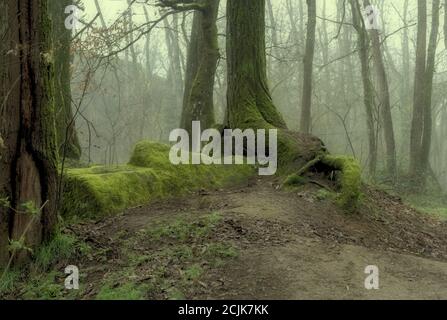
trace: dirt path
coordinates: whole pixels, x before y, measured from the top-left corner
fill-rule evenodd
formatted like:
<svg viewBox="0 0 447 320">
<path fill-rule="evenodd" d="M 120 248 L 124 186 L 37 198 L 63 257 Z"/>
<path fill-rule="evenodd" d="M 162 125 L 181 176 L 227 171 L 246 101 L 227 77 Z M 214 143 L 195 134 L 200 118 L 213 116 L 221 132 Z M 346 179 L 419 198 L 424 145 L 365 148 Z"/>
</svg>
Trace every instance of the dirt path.
<svg viewBox="0 0 447 320">
<path fill-rule="evenodd" d="M 201 272 L 183 287 L 179 297 L 191 299 L 427 299 L 447 299 L 447 224 L 423 215 L 403 205 L 400 200 L 378 191 L 365 189 L 365 200 L 358 214 L 345 215 L 317 185 L 307 185 L 294 190 L 281 191 L 273 180 L 253 181 L 250 186 L 239 189 L 209 192 L 203 191 L 185 198 L 129 210 L 122 215 L 93 224 L 78 227 L 75 231 L 94 246 L 104 249 L 103 255 L 91 257 L 85 264 L 90 285 L 83 298 L 91 298 L 97 295 L 100 286 L 114 274 L 121 274 L 122 270 L 132 264 L 136 284 L 150 281 L 151 285 L 161 287 L 157 294 L 148 297 L 160 299 L 173 297 L 172 290 L 181 279 L 178 275 L 189 274 L 182 262 L 187 260 L 166 258 L 162 253 L 150 258 L 150 252 L 164 246 L 173 246 L 172 237 L 161 242 L 151 241 L 133 241 L 138 233 L 157 225 L 165 225 L 187 216 L 190 221 L 216 211 L 222 218 L 204 241 L 185 237 L 183 245 L 205 252 L 209 242 L 223 241 L 232 245 L 238 252 L 237 256 L 225 260 L 225 264 L 213 265 L 200 254 L 194 263 Z M 364 289 L 365 269 L 369 265 L 379 266 L 379 290 L 368 290 Z M 123 246 L 127 246 L 136 255 L 149 257 L 136 265 L 123 258 Z M 163 283 L 153 278 L 153 265 L 163 263 Z M 115 287 L 126 281 L 116 280 Z M 106 255 L 107 264 L 101 263 Z"/>
</svg>

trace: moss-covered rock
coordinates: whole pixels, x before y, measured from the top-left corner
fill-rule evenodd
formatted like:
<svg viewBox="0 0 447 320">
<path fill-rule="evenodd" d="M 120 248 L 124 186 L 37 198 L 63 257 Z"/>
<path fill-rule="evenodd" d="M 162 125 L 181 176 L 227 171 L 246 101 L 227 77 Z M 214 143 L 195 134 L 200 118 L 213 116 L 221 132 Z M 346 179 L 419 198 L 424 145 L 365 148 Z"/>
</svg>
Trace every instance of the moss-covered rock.
<svg viewBox="0 0 447 320">
<path fill-rule="evenodd" d="M 255 174 L 254 167 L 243 165 L 172 165 L 169 160 L 169 146 L 148 141 L 144 141 L 137 144 L 128 165 L 109 167 L 97 166 L 89 168 L 75 169 L 67 169 L 64 175 L 64 195 L 61 211 L 62 217 L 71 217 L 75 216 L 93 218 L 116 213 L 130 207 L 147 204 L 154 200 L 162 199 L 182 195 L 203 188 L 218 188 L 230 185 L 236 185 L 247 181 L 249 177 Z"/>
</svg>

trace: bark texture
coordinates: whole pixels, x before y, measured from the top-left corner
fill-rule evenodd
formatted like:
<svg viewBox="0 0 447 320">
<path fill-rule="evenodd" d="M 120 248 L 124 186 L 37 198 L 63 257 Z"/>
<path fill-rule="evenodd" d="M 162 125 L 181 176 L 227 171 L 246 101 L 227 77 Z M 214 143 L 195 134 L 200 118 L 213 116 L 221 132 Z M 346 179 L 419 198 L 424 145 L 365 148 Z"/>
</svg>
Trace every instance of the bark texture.
<svg viewBox="0 0 447 320">
<path fill-rule="evenodd" d="M 217 64 L 219 59 L 218 32 L 216 24 L 219 6 L 219 0 L 204 0 L 200 2 L 203 8 L 194 12 L 193 26 L 188 50 L 187 63 L 187 68 L 185 78 L 185 86 L 183 104 L 183 109 L 181 123 L 181 127 L 191 133 L 191 127 L 192 121 L 201 121 L 201 128 L 210 128 L 215 124 L 214 107 L 214 87 Z"/>
<path fill-rule="evenodd" d="M 25 245 L 32 248 L 37 246 L 49 237 L 54 230 L 57 221 L 56 208 L 56 157 L 55 132 L 52 81 L 51 22 L 48 17 L 47 0 L 6 0 L 9 22 L 7 66 L 7 75 L 9 86 L 8 95 L 4 97 L 5 103 L 0 116 L 0 134 L 4 139 L 4 146 L 0 155 L 0 196 L 8 199 L 13 210 L 4 206 L 0 208 L 0 264 L 4 264 L 9 258 L 8 239 L 19 240 L 29 225 L 28 231 L 25 236 Z M 18 213 L 14 210 L 23 211 L 22 204 L 31 201 L 36 208 L 42 207 L 47 200 L 48 202 L 34 220 L 28 213 Z M 17 255 L 17 261 L 24 261 L 28 255 L 24 251 Z"/>
<path fill-rule="evenodd" d="M 358 52 L 361 65 L 361 69 L 363 88 L 363 98 L 366 114 L 366 122 L 368 133 L 368 151 L 369 149 L 368 171 L 370 177 L 374 178 L 376 174 L 377 162 L 377 144 L 375 123 L 374 116 L 375 103 L 374 94 L 374 89 L 371 77 L 371 72 L 369 62 L 370 40 L 361 16 L 359 4 L 357 0 L 350 0 L 351 9 L 353 18 L 353 25 L 357 32 L 358 36 L 357 47 L 358 45 Z"/>
<path fill-rule="evenodd" d="M 380 98 L 380 109 L 383 125 L 386 149 L 386 165 L 388 178 L 393 182 L 395 182 L 397 177 L 396 142 L 395 143 L 394 127 L 392 118 L 391 107 L 390 94 L 387 75 L 381 45 L 379 30 L 373 29 L 370 32 L 372 43 L 372 54 L 377 77 L 379 100 Z M 364 6 L 367 7 L 371 5 L 370 0 L 364 0 Z"/>
<path fill-rule="evenodd" d="M 249 1 L 229 0 L 227 4 L 227 62 L 228 76 L 227 111 L 228 127 L 238 129 L 278 129 L 278 160 L 281 166 L 296 165 L 301 165 L 314 158 L 325 149 L 321 141 L 309 135 L 293 132 L 287 129 L 284 119 L 275 107 L 267 84 L 266 67 L 265 22 L 265 0 Z"/>
</svg>

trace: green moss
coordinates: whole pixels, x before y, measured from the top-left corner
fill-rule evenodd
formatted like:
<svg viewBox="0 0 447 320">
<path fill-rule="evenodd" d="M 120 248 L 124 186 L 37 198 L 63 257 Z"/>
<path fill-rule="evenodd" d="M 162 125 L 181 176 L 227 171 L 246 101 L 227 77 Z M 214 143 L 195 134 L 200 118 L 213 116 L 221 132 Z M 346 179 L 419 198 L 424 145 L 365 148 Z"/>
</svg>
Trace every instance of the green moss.
<svg viewBox="0 0 447 320">
<path fill-rule="evenodd" d="M 137 144 L 128 165 L 109 167 L 98 166 L 89 168 L 77 169 L 68 169 L 64 175 L 64 195 L 61 213 L 64 218 L 75 216 L 93 218 L 116 213 L 130 207 L 147 204 L 154 200 L 163 199 L 186 194 L 202 188 L 219 188 L 230 185 L 240 184 L 244 182 L 255 173 L 254 168 L 247 165 L 236 165 L 232 166 L 224 165 L 172 165 L 169 160 L 169 146 L 148 141 L 144 141 Z"/>
<path fill-rule="evenodd" d="M 297 174 L 292 174 L 288 176 L 283 183 L 284 186 L 289 187 L 296 186 L 300 186 L 304 185 L 309 181 L 306 178 Z"/>
<path fill-rule="evenodd" d="M 169 155 L 170 147 L 167 145 L 149 141 L 142 141 L 137 143 L 131 156 L 129 163 L 131 165 L 142 167 L 155 168 L 163 167 L 165 168 L 170 166 Z"/>
<path fill-rule="evenodd" d="M 334 195 L 336 194 L 325 189 L 319 189 L 315 196 L 317 200 L 322 201 L 329 199 L 333 199 L 337 196 Z"/>
<path fill-rule="evenodd" d="M 341 184 L 341 191 L 337 198 L 338 203 L 345 209 L 349 211 L 354 211 L 357 209 L 361 196 L 361 169 L 358 161 L 351 157 L 343 156 L 326 155 L 321 159 L 322 163 L 330 167 L 341 171 L 340 186 Z"/>
</svg>

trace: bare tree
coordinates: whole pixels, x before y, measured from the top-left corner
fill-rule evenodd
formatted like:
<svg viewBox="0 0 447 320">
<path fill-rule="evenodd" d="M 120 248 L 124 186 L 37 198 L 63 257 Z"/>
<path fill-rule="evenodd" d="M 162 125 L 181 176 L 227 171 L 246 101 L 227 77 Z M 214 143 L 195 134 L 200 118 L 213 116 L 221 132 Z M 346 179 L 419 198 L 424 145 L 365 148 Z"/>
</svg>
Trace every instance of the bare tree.
<svg viewBox="0 0 447 320">
<path fill-rule="evenodd" d="M 315 47 L 316 18 L 317 13 L 316 6 L 316 0 L 307 0 L 308 13 L 308 17 L 306 41 L 306 48 L 303 62 L 304 66 L 303 82 L 302 103 L 300 126 L 300 130 L 305 133 L 310 133 L 312 125 L 312 118 L 311 114 L 313 87 L 313 63 Z"/>
</svg>

